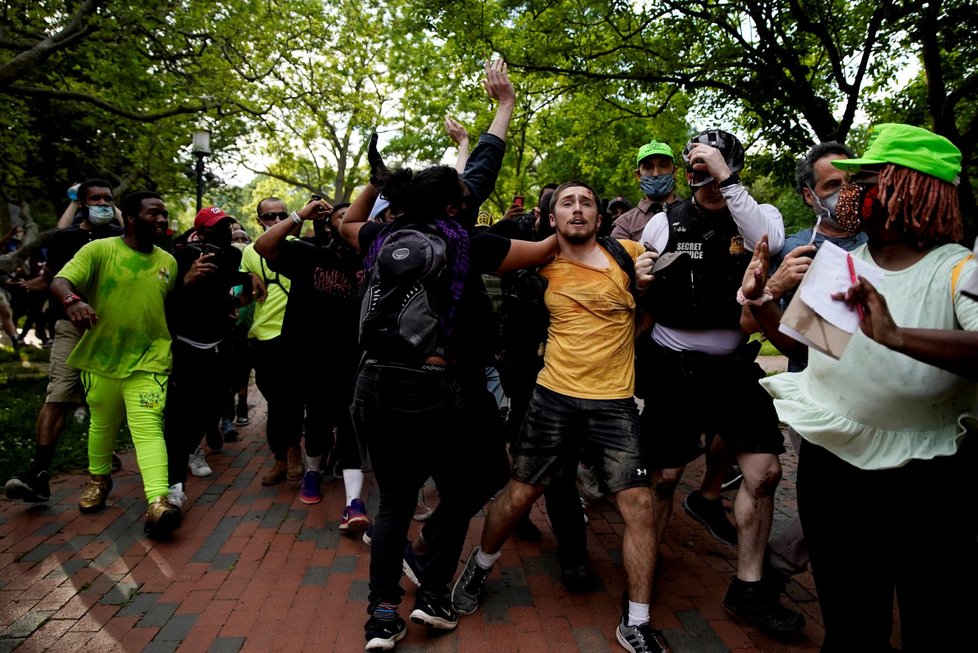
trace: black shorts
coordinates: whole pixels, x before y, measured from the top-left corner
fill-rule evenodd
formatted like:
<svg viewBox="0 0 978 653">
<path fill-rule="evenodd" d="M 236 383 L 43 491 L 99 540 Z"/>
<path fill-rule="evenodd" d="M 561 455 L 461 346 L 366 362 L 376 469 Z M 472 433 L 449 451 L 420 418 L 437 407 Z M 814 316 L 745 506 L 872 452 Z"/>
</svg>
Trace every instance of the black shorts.
<svg viewBox="0 0 978 653">
<path fill-rule="evenodd" d="M 647 464 L 652 469 L 670 469 L 684 466 L 702 453 L 700 445 L 701 434 L 720 435 L 732 453 L 768 453 L 778 455 L 785 452 L 784 439 L 772 398 L 757 382 L 766 375 L 755 361 L 756 346 L 747 345 L 726 356 L 714 356 L 691 351 L 680 352 L 656 345 L 642 364 L 650 366 L 645 406 L 641 418 L 643 443 L 649 456 Z"/>
<path fill-rule="evenodd" d="M 638 411 L 634 399 L 594 400 L 576 398 L 557 393 L 538 385 L 535 389 L 521 430 L 510 450 L 513 458 L 512 477 L 516 480 L 533 485 L 547 485 L 557 476 L 575 477 L 582 450 L 595 467 L 603 486 L 612 493 L 635 487 L 648 486 L 649 478 L 641 443 Z"/>
</svg>

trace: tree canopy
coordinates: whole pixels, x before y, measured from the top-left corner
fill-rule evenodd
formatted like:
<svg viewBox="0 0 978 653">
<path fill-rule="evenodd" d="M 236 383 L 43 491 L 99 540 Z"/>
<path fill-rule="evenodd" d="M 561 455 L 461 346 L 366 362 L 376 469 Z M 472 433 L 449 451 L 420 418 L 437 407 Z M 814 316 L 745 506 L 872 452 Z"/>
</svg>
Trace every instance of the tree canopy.
<svg viewBox="0 0 978 653">
<path fill-rule="evenodd" d="M 871 122 L 898 121 L 925 126 L 952 139 L 965 155 L 961 194 L 965 214 L 973 219 L 978 112 L 974 92 L 978 86 L 978 15 L 966 0 L 773 0 L 761 3 L 748 0 L 485 0 L 477 4 L 423 0 L 231 0 L 219 3 L 201 0 L 8 0 L 0 10 L 0 125 L 4 130 L 0 190 L 9 202 L 35 206 L 34 216 L 53 216 L 66 201 L 64 191 L 71 182 L 95 176 L 109 179 L 119 192 L 141 185 L 181 198 L 193 197 L 193 183 L 185 176 L 192 128 L 204 125 L 213 132 L 211 168 L 246 170 L 258 176 L 248 189 L 210 189 L 208 199 L 240 203 L 226 208 L 250 212 L 251 194 L 264 185 L 290 191 L 297 200 L 314 191 L 335 200 L 349 199 L 365 178 L 364 146 L 371 130 L 381 132 L 390 162 L 421 166 L 454 155 L 441 124 L 447 113 L 466 125 L 474 141 L 493 113 L 478 83 L 483 60 L 499 56 L 507 60 L 519 94 L 503 174 L 490 203 L 498 216 L 516 193 L 535 198 L 540 185 L 573 177 L 588 179 L 605 195 L 639 196 L 632 174 L 636 148 L 653 137 L 678 148 L 696 128 L 718 125 L 740 134 L 752 157 L 747 176 L 787 203 L 793 160 L 817 140 L 846 140 L 858 150 Z"/>
</svg>

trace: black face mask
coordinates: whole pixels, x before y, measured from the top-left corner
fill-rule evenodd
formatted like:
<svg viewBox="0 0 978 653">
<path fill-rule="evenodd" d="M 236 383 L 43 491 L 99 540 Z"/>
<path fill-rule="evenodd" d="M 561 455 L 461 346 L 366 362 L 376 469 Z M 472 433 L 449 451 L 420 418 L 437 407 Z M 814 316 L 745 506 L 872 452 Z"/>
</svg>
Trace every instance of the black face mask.
<svg viewBox="0 0 978 653">
<path fill-rule="evenodd" d="M 202 239 L 206 242 L 215 245 L 224 249 L 230 247 L 232 238 L 230 229 L 225 228 L 208 232 Z"/>
</svg>

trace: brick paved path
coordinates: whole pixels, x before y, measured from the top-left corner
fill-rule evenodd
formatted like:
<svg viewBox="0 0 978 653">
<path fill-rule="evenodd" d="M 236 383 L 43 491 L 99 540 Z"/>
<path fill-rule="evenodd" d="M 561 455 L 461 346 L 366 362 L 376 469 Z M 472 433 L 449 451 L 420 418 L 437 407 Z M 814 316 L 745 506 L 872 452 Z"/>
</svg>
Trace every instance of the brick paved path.
<svg viewBox="0 0 978 653">
<path fill-rule="evenodd" d="M 342 535 L 337 528 L 344 501 L 342 480 L 327 480 L 322 504 L 307 507 L 298 501 L 298 482 L 264 489 L 258 480 L 270 459 L 264 446 L 264 405 L 259 398 L 251 424 L 241 429 L 241 440 L 208 457 L 214 476 L 192 480 L 188 489 L 191 505 L 173 542 L 155 543 L 142 536 L 144 505 L 133 454 L 123 455 L 124 471 L 117 475 L 107 509 L 97 515 L 80 515 L 75 505 L 85 478 L 79 475 L 61 476 L 52 483 L 52 504 L 44 508 L 0 500 L 0 651 L 274 651 L 363 651 L 369 551 L 360 539 Z M 609 502 L 591 505 L 588 544 L 599 587 L 587 595 L 568 594 L 560 583 L 554 542 L 540 502 L 532 514 L 546 536 L 540 545 L 510 540 L 490 581 L 484 608 L 461 621 L 456 633 L 429 637 L 422 627 L 409 624 L 408 635 L 396 648 L 403 653 L 621 652 L 614 635 L 623 583 L 621 564 L 621 519 Z M 687 517 L 678 501 L 659 565 L 652 615 L 677 653 L 709 653 L 726 651 L 815 652 L 823 634 L 809 574 L 789 585 L 787 604 L 804 612 L 808 623 L 802 639 L 786 642 L 769 638 L 755 628 L 730 618 L 719 606 L 734 568 L 735 549 L 714 541 L 704 529 Z M 783 457 L 785 476 L 778 498 L 775 531 L 794 516 L 795 458 L 792 452 Z M 678 499 L 699 482 L 702 467 L 691 464 Z M 483 518 L 473 520 L 467 549 L 479 539 Z M 368 478 L 366 505 L 374 513 L 377 495 Z M 413 587 L 405 579 L 407 606 L 413 599 Z"/>
</svg>

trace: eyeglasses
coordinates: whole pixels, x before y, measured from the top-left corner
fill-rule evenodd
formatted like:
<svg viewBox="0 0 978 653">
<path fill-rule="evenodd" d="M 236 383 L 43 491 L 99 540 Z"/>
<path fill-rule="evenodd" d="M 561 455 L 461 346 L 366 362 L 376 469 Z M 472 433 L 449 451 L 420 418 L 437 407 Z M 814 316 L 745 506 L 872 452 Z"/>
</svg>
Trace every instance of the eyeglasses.
<svg viewBox="0 0 978 653">
<path fill-rule="evenodd" d="M 275 213 L 268 213 L 259 215 L 259 219 L 263 221 L 276 221 L 285 219 L 290 215 L 286 212 L 277 212 Z"/>
</svg>

